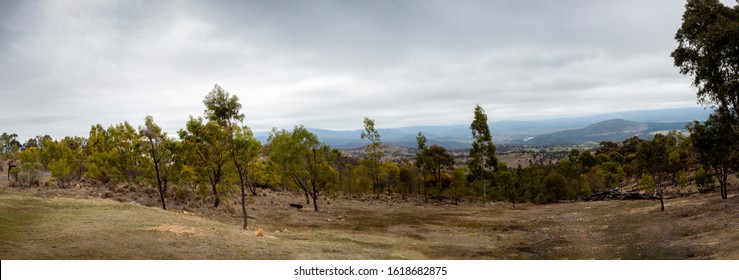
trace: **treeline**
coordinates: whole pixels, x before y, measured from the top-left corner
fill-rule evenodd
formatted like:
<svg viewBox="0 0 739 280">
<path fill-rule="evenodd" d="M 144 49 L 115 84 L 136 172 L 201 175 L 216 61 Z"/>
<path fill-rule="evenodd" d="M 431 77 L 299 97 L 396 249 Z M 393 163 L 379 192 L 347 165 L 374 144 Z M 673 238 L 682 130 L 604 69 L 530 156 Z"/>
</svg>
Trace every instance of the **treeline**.
<svg viewBox="0 0 739 280">
<path fill-rule="evenodd" d="M 303 126 L 296 126 L 291 130 L 273 129 L 265 145 L 256 140 L 244 120 L 238 98 L 216 85 L 203 101 L 206 108 L 202 117 L 191 117 L 175 138 L 164 133 L 151 116 L 146 116 L 143 125 L 135 127 L 126 121 L 106 128 L 99 124 L 92 125 L 88 137 L 67 137 L 57 140 L 46 137 L 20 145 L 11 135 L 3 134 L 3 158 L 8 161 L 13 183 L 21 186 L 38 185 L 38 173 L 45 170 L 52 174 L 52 183 L 64 188 L 82 179 L 108 184 L 124 182 L 157 187 L 162 207 L 166 210 L 166 198 L 172 196 L 170 188 L 174 187 L 177 196 L 199 196 L 208 198 L 217 208 L 224 196 L 240 195 L 246 224 L 246 198 L 248 194 L 256 195 L 259 188 L 298 190 L 305 195 L 306 202 L 319 211 L 319 197 L 327 193 L 395 193 L 404 196 L 421 196 L 425 201 L 443 199 L 485 201 L 509 201 L 514 208 L 516 203 L 548 203 L 584 199 L 596 192 L 637 185 L 635 190 L 661 197 L 668 190 L 683 189 L 694 182 L 701 191 L 711 191 L 717 177 L 724 197 L 728 174 L 734 170 L 730 164 L 733 148 L 720 146 L 722 137 L 730 129 L 713 117 L 704 124 L 696 122 L 690 126 L 691 137 L 673 132 L 646 140 L 633 137 L 620 143 L 604 142 L 594 151 L 572 150 L 566 159 L 551 163 L 540 162 L 527 166 L 508 166 L 497 159 L 485 111 L 479 105 L 474 108 L 474 118 L 470 126 L 473 142 L 466 162 L 455 165 L 455 160 L 444 147 L 426 144 L 426 137 L 419 131 L 417 138 L 418 150 L 415 158 L 396 162 L 383 161 L 383 145 L 373 119 L 364 118 L 364 131 L 360 137 L 368 141 L 364 160 L 349 157 L 323 143 Z"/>
</svg>

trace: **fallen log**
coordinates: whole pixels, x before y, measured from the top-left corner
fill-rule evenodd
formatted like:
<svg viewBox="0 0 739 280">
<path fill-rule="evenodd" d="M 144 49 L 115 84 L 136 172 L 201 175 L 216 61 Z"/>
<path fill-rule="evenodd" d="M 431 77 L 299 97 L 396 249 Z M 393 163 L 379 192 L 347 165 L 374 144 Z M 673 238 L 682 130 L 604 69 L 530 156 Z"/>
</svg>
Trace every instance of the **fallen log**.
<svg viewBox="0 0 739 280">
<path fill-rule="evenodd" d="M 591 195 L 592 196 L 582 199 L 585 201 L 595 201 L 618 200 L 655 200 L 659 197 L 653 196 L 643 195 L 639 193 L 635 192 L 623 193 L 616 191 L 604 191 L 599 193 Z"/>
</svg>

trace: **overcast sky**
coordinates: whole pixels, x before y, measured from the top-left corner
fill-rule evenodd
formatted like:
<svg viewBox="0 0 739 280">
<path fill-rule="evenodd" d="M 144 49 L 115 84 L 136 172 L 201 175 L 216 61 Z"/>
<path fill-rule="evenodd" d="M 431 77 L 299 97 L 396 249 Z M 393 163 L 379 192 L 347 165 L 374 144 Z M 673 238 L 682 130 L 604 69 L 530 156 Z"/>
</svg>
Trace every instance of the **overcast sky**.
<svg viewBox="0 0 739 280">
<path fill-rule="evenodd" d="M 308 127 L 335 129 L 360 129 L 364 115 L 375 119 L 377 127 L 462 124 L 471 122 L 474 104 L 482 104 L 491 121 L 537 119 L 645 109 L 696 107 L 696 97 L 689 78 L 679 74 L 669 54 L 676 46 L 674 35 L 681 22 L 684 0 L 588 1 L 244 1 L 0 1 L 0 131 L 17 132 L 23 140 L 36 135 L 86 135 L 95 122 L 107 126 L 127 120 L 137 127 L 148 113 L 167 131 L 173 132 L 184 126 L 189 115 L 203 115 L 203 99 L 216 83 L 240 98 L 247 125 L 257 131 L 303 124 Z"/>
</svg>

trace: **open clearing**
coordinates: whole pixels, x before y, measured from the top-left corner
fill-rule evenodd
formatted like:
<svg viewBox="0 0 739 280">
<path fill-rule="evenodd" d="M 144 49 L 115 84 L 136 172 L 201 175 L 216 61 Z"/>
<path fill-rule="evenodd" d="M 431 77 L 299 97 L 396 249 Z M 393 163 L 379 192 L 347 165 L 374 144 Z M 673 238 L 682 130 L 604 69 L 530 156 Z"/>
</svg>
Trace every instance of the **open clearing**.
<svg viewBox="0 0 739 280">
<path fill-rule="evenodd" d="M 322 203 L 320 212 L 299 210 L 289 207 L 287 203 L 305 201 L 300 195 L 286 192 L 267 192 L 253 199 L 249 212 L 251 217 L 249 230 L 241 230 L 239 214 L 209 217 L 207 211 L 196 214 L 179 210 L 164 211 L 158 208 L 94 197 L 60 197 L 39 191 L 18 191 L 5 188 L 0 195 L 0 259 L 739 259 L 739 196 L 733 194 L 726 200 L 721 200 L 717 193 L 666 200 L 666 212 L 660 212 L 657 201 L 613 201 L 562 203 L 547 205 L 518 205 L 515 209 L 504 203 L 438 205 L 388 200 L 336 198 Z M 255 236 L 256 229 L 263 229 L 264 237 Z"/>
</svg>

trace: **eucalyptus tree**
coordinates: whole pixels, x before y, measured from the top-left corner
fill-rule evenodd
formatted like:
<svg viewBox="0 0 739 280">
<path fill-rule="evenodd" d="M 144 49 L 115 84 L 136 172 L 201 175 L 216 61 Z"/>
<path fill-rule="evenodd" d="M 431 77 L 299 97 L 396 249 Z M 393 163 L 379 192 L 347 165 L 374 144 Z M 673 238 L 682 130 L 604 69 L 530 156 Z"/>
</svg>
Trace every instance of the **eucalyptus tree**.
<svg viewBox="0 0 739 280">
<path fill-rule="evenodd" d="M 243 228 L 247 229 L 248 219 L 246 211 L 246 192 L 249 182 L 249 166 L 257 157 L 261 144 L 254 138 L 250 129 L 246 126 L 241 126 L 246 116 L 240 112 L 242 107 L 237 96 L 231 94 L 216 84 L 211 92 L 205 97 L 203 102 L 206 108 L 204 113 L 208 120 L 217 124 L 221 128 L 225 135 L 225 144 L 237 173 L 239 180 L 239 184 L 241 191 L 241 202 L 243 218 Z"/>
<path fill-rule="evenodd" d="M 380 178 L 380 167 L 381 159 L 384 154 L 381 140 L 381 136 L 375 128 L 375 121 L 365 116 L 364 121 L 364 131 L 361 133 L 360 138 L 369 140 L 370 144 L 365 149 L 366 155 L 365 162 L 368 168 L 372 182 L 372 186 L 373 192 L 378 194 L 382 192 Z"/>
<path fill-rule="evenodd" d="M 218 207 L 221 200 L 221 194 L 218 192 L 224 175 L 226 164 L 231 160 L 227 144 L 228 140 L 228 135 L 216 122 L 210 121 L 205 124 L 202 117 L 197 118 L 190 116 L 185 128 L 178 131 L 179 137 L 183 146 L 183 151 L 190 160 L 194 168 L 201 176 L 206 177 L 211 186 L 213 195 L 215 199 L 214 207 Z"/>
<path fill-rule="evenodd" d="M 443 147 L 436 145 L 432 145 L 423 151 L 423 154 L 425 169 L 432 173 L 431 180 L 441 193 L 448 185 L 444 183 L 445 175 L 450 171 L 451 171 L 454 165 L 454 159 Z"/>
<path fill-rule="evenodd" d="M 282 175 L 290 178 L 293 184 L 304 192 L 306 196 L 306 203 L 310 203 L 309 194 L 313 201 L 314 210 L 318 211 L 317 201 L 320 194 L 324 192 L 337 183 L 339 174 L 331 165 L 329 161 L 331 154 L 330 146 L 320 143 L 316 135 L 310 132 L 301 125 L 294 128 L 292 132 L 273 129 L 272 133 L 269 137 L 270 160 L 280 166 Z"/>
<path fill-rule="evenodd" d="M 142 145 L 148 157 L 147 161 L 154 169 L 154 173 L 158 188 L 163 209 L 166 210 L 166 204 L 165 200 L 168 186 L 170 179 L 171 172 L 175 163 L 175 144 L 172 140 L 168 138 L 166 133 L 155 123 L 152 116 L 146 115 L 144 126 L 139 127 L 139 135 L 143 140 Z"/>
<path fill-rule="evenodd" d="M 739 170 L 739 141 L 736 134 L 732 133 L 731 125 L 727 117 L 719 114 L 712 114 L 706 122 L 702 124 L 696 121 L 688 127 L 691 133 L 692 146 L 696 152 L 699 161 L 707 170 L 711 170 L 719 181 L 721 194 L 722 199 L 728 199 L 727 195 L 728 175 L 733 171 Z"/>
<path fill-rule="evenodd" d="M 685 6 L 685 11 L 682 18 L 682 24 L 674 36 L 679 45 L 671 54 L 674 60 L 674 65 L 679 68 L 681 74 L 693 76 L 693 85 L 697 90 L 697 95 L 699 102 L 705 105 L 714 105 L 718 107 L 717 112 L 727 119 L 731 126 L 734 133 L 739 133 L 739 117 L 737 113 L 739 109 L 739 39 L 739 5 L 732 7 L 728 7 L 716 0 L 688 0 Z"/>
<path fill-rule="evenodd" d="M 246 187 L 247 187 L 250 175 L 250 166 L 256 163 L 255 161 L 259 156 L 259 152 L 261 149 L 261 143 L 254 137 L 250 128 L 246 126 L 240 127 L 236 125 L 233 125 L 230 145 L 232 158 L 240 181 L 241 193 L 241 200 L 243 219 L 243 228 L 247 229 L 248 217 L 246 213 Z M 252 187 L 252 194 L 256 194 L 256 190 Z"/>
<path fill-rule="evenodd" d="M 483 192 L 483 199 L 487 199 L 487 179 L 492 179 L 495 169 L 498 164 L 498 158 L 495 156 L 496 148 L 492 141 L 492 136 L 487 121 L 487 116 L 482 107 L 478 104 L 474 109 L 474 118 L 470 126 L 473 140 L 471 149 L 469 155 L 469 159 L 468 166 L 473 180 L 482 180 Z"/>
<path fill-rule="evenodd" d="M 420 174 L 418 182 L 419 186 L 419 193 L 423 193 L 425 203 L 428 203 L 427 189 L 425 184 L 426 166 L 426 156 L 428 147 L 426 146 L 427 139 L 420 130 L 416 138 L 417 142 L 417 149 L 415 165 L 417 169 Z"/>
<path fill-rule="evenodd" d="M 639 168 L 642 172 L 651 175 L 655 183 L 658 195 L 660 199 L 661 210 L 664 211 L 664 207 L 663 190 L 664 186 L 663 182 L 669 173 L 670 169 L 668 148 L 670 143 L 669 138 L 661 134 L 657 134 L 652 140 L 643 142 L 639 144 L 636 154 Z"/>
</svg>

